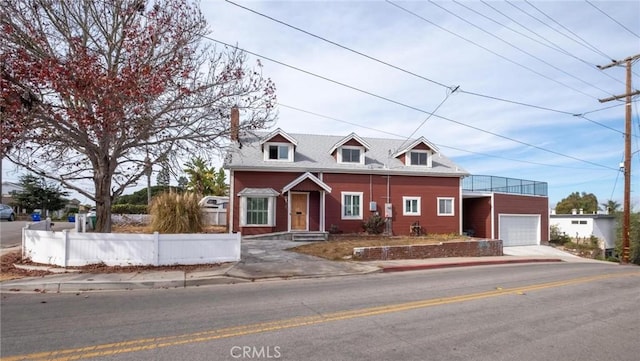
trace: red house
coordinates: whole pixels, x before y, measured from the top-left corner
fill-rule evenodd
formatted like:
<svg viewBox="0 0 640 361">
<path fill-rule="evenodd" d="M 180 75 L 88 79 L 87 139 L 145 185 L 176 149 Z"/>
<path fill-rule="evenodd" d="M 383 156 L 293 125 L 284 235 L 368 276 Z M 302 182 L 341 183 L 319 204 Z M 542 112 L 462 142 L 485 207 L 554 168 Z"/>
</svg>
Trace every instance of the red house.
<svg viewBox="0 0 640 361">
<path fill-rule="evenodd" d="M 487 231 L 492 226 L 487 218 L 496 215 L 483 208 L 480 201 L 466 201 L 462 179 L 470 175 L 441 153 L 438 148 L 423 137 L 409 141 L 375 138 L 363 138 L 354 133 L 344 136 L 289 134 L 279 128 L 270 133 L 260 132 L 239 138 L 233 133 L 234 146 L 227 156 L 224 166 L 230 173 L 230 201 L 228 211 L 230 231 L 250 235 L 277 234 L 280 238 L 285 233 L 295 239 L 312 239 L 314 235 L 324 240 L 329 232 L 358 233 L 363 231 L 363 222 L 376 214 L 386 219 L 385 234 L 408 235 L 419 229 L 422 233 L 460 233 L 468 231 L 480 237 L 500 236 Z M 480 215 L 463 225 L 463 209 L 466 203 Z M 481 199 L 489 193 L 472 193 L 473 199 Z M 497 202 L 502 203 L 502 195 L 496 195 Z M 541 209 L 535 208 L 542 218 Z M 532 197 L 514 196 L 525 199 Z"/>
</svg>

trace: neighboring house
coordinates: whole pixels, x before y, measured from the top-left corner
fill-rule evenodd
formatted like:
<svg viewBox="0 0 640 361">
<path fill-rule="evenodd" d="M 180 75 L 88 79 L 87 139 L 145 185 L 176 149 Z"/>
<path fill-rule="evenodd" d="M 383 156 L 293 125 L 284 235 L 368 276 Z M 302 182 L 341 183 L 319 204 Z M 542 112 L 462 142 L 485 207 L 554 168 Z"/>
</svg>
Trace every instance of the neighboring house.
<svg viewBox="0 0 640 361">
<path fill-rule="evenodd" d="M 536 234 L 527 242 L 537 244 L 548 239 L 548 201 L 546 196 L 528 196 L 485 192 L 471 194 L 473 201 L 466 202 L 467 194 L 463 192 L 462 179 L 470 175 L 441 153 L 438 148 L 423 137 L 409 141 L 361 137 L 354 133 L 344 136 L 289 134 L 279 128 L 270 133 L 261 132 L 240 138 L 233 133 L 234 146 L 227 156 L 224 167 L 230 171 L 229 223 L 231 232 L 241 232 L 244 236 L 280 232 L 323 232 L 356 233 L 363 231 L 362 223 L 375 214 L 388 218 L 386 234 L 409 235 L 418 223 L 421 233 L 462 233 L 464 229 L 475 229 L 475 236 L 496 238 L 517 231 L 514 227 L 529 227 L 527 215 L 537 215 Z M 489 231 L 470 221 L 468 225 L 463 225 L 463 213 L 467 212 L 463 204 L 470 203 L 471 211 L 481 214 L 470 218 L 479 219 L 494 216 L 495 220 L 482 223 Z M 512 225 L 501 232 L 493 230 L 492 222 Z M 491 203 L 483 207 L 477 206 L 486 199 Z"/>
<path fill-rule="evenodd" d="M 12 193 L 17 192 L 21 192 L 23 189 L 20 184 L 6 181 L 1 183 L 1 199 L 0 203 L 6 204 L 12 206 L 16 215 L 21 214 L 26 212 L 26 211 L 17 207 L 12 205 L 13 199 Z"/>
<path fill-rule="evenodd" d="M 615 247 L 617 222 L 615 215 L 603 214 L 551 214 L 550 219 L 551 225 L 556 225 L 559 229 L 559 231 L 564 233 L 569 237 L 576 241 L 580 239 L 587 240 L 593 236 L 599 238 L 599 245 L 606 255 L 611 255 Z"/>
<path fill-rule="evenodd" d="M 504 246 L 521 246 L 547 244 L 549 239 L 549 213 L 547 188 L 547 183 L 527 180 L 489 176 L 479 176 L 475 175 L 463 179 L 463 222 L 466 233 L 478 237 L 497 239 L 501 239 Z"/>
</svg>

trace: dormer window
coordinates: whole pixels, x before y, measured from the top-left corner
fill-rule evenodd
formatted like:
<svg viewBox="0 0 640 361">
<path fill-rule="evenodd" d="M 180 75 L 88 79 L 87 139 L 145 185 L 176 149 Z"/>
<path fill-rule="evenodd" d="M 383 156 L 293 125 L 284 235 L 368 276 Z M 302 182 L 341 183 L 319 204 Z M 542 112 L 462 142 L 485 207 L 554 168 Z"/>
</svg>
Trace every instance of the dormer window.
<svg viewBox="0 0 640 361">
<path fill-rule="evenodd" d="M 420 166 L 431 167 L 432 163 L 431 158 L 431 152 L 424 150 L 413 150 L 409 152 L 409 156 L 405 159 L 407 160 L 407 165 L 416 166 Z"/>
<path fill-rule="evenodd" d="M 293 146 L 288 143 L 266 143 L 264 147 L 264 156 L 266 161 L 293 161 Z"/>
<path fill-rule="evenodd" d="M 338 163 L 351 163 L 364 164 L 364 151 L 363 147 L 351 146 L 341 146 L 338 152 Z"/>
</svg>

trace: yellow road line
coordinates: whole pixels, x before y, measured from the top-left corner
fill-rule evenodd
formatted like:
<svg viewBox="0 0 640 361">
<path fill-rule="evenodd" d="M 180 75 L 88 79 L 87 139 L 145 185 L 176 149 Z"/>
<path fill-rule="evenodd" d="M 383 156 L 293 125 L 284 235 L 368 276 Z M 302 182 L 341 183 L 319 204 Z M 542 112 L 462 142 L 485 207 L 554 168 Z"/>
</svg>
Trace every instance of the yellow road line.
<svg viewBox="0 0 640 361">
<path fill-rule="evenodd" d="M 431 299 L 345 311 L 336 312 L 322 315 L 307 316 L 211 330 L 180 335 L 141 339 L 76 348 L 5 357 L 1 359 L 7 361 L 30 360 L 48 360 L 67 361 L 128 353 L 193 343 L 205 342 L 219 339 L 235 337 L 331 322 L 385 314 L 435 306 L 482 299 L 510 294 L 515 294 L 551 288 L 573 285 L 606 279 L 630 276 L 640 276 L 640 271 L 622 273 L 591 276 L 504 289 L 499 288 L 489 291 L 449 297 Z"/>
</svg>

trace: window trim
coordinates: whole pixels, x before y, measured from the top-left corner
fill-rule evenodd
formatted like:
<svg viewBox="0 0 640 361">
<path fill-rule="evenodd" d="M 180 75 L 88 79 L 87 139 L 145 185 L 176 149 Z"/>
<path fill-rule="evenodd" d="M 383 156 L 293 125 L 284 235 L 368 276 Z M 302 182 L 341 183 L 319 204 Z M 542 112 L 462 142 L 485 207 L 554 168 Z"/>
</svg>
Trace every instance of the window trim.
<svg viewBox="0 0 640 361">
<path fill-rule="evenodd" d="M 341 220 L 363 220 L 363 192 L 341 192 L 341 204 L 340 202 L 341 210 Z M 355 215 L 345 215 L 345 196 L 359 196 L 359 203 L 358 205 L 359 209 L 359 214 L 354 216 Z"/>
<path fill-rule="evenodd" d="M 420 216 L 421 214 L 421 197 L 417 196 L 403 196 L 403 216 Z M 415 212 L 411 211 L 407 211 L 407 202 L 409 201 L 417 201 L 416 203 L 417 209 Z"/>
<path fill-rule="evenodd" d="M 422 167 L 432 167 L 432 152 L 428 150 L 425 150 L 416 149 L 408 151 L 405 157 L 405 165 L 409 166 Z M 426 163 L 425 165 L 419 164 L 412 164 L 411 157 L 412 153 L 419 153 L 426 154 L 427 156 Z"/>
<path fill-rule="evenodd" d="M 276 212 L 275 205 L 275 201 L 276 197 L 268 195 L 253 195 L 249 196 L 241 196 L 240 199 L 239 211 L 240 213 L 240 227 L 271 227 L 275 226 Z M 267 224 L 248 224 L 247 221 L 247 198 L 267 198 L 268 202 L 267 207 Z"/>
<path fill-rule="evenodd" d="M 341 164 L 364 164 L 364 158 L 365 148 L 361 146 L 349 146 L 343 145 L 337 149 L 337 162 Z M 360 155 L 359 156 L 359 161 L 357 162 L 348 162 L 344 161 L 342 157 L 342 153 L 343 149 L 348 149 L 352 150 L 356 149 L 359 150 Z"/>
<path fill-rule="evenodd" d="M 264 161 L 273 162 L 289 162 L 293 161 L 293 145 L 289 143 L 283 142 L 266 142 L 263 146 L 263 155 Z M 269 157 L 270 153 L 270 147 L 272 146 L 283 147 L 287 147 L 287 158 L 282 158 L 272 159 Z M 280 151 L 278 148 L 278 155 Z"/>
<path fill-rule="evenodd" d="M 437 215 L 440 216 L 455 216 L 455 197 L 437 197 Z M 451 204 L 451 213 L 447 213 L 441 212 L 440 203 L 442 201 L 449 201 Z"/>
</svg>

